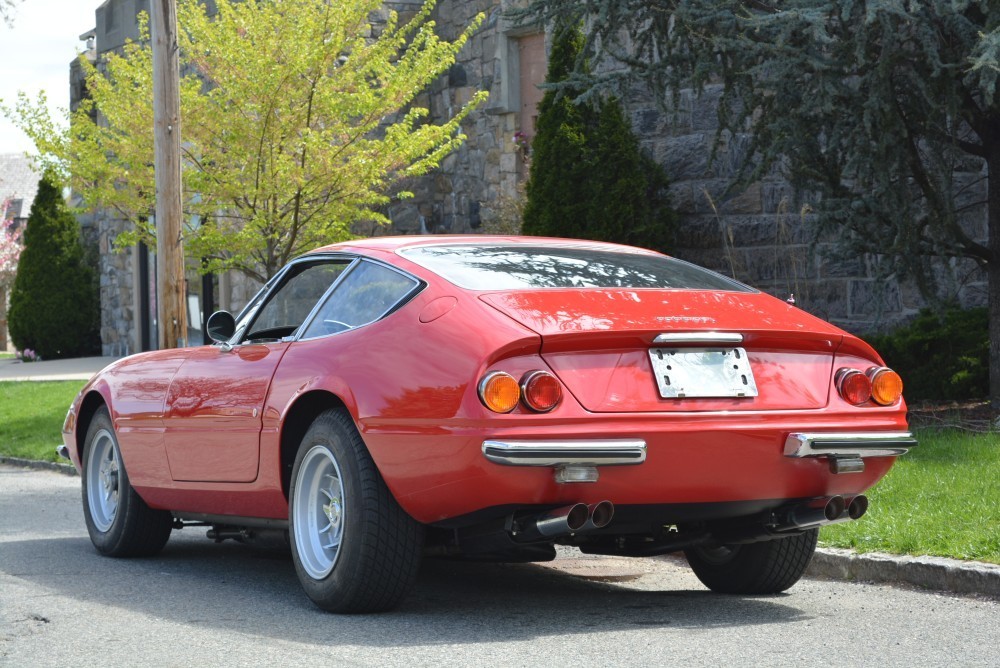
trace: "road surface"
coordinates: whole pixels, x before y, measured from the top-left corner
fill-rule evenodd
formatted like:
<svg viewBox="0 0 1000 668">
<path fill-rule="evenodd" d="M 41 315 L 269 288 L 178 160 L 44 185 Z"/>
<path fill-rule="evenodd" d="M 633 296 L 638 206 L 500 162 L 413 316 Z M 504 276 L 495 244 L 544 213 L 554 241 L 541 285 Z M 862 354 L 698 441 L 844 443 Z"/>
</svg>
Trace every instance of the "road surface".
<svg viewBox="0 0 1000 668">
<path fill-rule="evenodd" d="M 175 532 L 162 554 L 152 559 L 118 560 L 98 556 L 88 540 L 80 505 L 79 478 L 0 465 L 0 666 L 227 666 L 290 665 L 387 666 L 655 666 L 664 665 L 869 666 L 1000 665 L 1000 602 L 859 584 L 804 580 L 786 594 L 767 598 L 711 595 L 682 564 L 662 559 L 561 558 L 547 565 L 506 565 L 427 561 L 413 592 L 397 612 L 367 616 L 337 616 L 318 611 L 301 592 L 287 552 L 254 549 L 230 542 L 214 545 L 199 528 Z"/>
</svg>

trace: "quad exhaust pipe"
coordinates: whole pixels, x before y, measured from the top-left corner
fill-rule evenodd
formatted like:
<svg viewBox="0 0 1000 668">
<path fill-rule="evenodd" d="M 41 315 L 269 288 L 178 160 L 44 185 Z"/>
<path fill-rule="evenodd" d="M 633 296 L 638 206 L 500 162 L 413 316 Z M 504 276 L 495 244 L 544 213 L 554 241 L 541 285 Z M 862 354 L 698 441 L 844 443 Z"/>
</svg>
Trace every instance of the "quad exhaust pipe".
<svg viewBox="0 0 1000 668">
<path fill-rule="evenodd" d="M 826 498 L 795 507 L 785 513 L 777 523 L 773 526 L 773 530 L 778 532 L 804 530 L 857 519 L 863 516 L 867 511 L 869 503 L 866 495 L 857 495 L 848 502 L 840 495 Z"/>
<path fill-rule="evenodd" d="M 521 542 L 539 539 L 554 538 L 568 534 L 588 532 L 606 527 L 614 517 L 614 505 L 608 500 L 589 505 L 578 503 L 554 509 L 520 522 L 520 529 L 511 532 Z"/>
</svg>

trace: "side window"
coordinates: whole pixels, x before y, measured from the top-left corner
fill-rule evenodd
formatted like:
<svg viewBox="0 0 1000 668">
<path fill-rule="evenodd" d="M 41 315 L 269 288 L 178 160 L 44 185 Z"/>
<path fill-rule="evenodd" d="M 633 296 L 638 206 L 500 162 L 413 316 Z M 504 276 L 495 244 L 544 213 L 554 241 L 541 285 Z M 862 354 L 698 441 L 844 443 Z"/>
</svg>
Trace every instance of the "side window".
<svg viewBox="0 0 1000 668">
<path fill-rule="evenodd" d="M 271 295 L 256 316 L 250 328 L 250 333 L 245 337 L 245 341 L 273 341 L 291 335 L 304 321 L 325 293 L 351 262 L 347 260 L 321 262 L 312 264 L 306 263 L 293 267 L 281 286 Z"/>
<path fill-rule="evenodd" d="M 419 284 L 414 279 L 378 264 L 362 261 L 347 274 L 328 298 L 304 333 L 303 338 L 313 338 L 359 327 L 379 319 L 410 293 Z"/>
</svg>

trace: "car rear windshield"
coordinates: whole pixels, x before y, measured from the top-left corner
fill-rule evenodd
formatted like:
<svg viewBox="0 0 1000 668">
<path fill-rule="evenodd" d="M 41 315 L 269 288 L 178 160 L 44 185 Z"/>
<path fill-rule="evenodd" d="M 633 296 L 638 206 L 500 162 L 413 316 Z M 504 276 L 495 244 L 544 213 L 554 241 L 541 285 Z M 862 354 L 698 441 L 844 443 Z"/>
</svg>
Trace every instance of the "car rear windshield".
<svg viewBox="0 0 1000 668">
<path fill-rule="evenodd" d="M 715 290 L 753 292 L 751 288 L 726 277 L 681 260 L 647 252 L 580 246 L 479 245 L 459 244 L 455 245 L 421 246 L 402 249 L 399 254 L 464 288 L 476 290 L 504 290 L 554 288 L 645 288 Z"/>
</svg>

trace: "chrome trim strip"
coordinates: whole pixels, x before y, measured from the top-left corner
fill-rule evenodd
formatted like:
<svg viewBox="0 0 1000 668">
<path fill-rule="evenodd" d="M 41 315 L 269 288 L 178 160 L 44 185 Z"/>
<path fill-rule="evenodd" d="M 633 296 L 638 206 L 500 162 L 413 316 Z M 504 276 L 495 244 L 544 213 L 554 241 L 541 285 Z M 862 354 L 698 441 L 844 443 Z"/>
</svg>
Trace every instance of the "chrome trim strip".
<svg viewBox="0 0 1000 668">
<path fill-rule="evenodd" d="M 744 338 L 742 334 L 729 332 L 678 332 L 674 333 L 663 333 L 656 336 L 652 343 L 656 344 L 731 344 L 742 343 Z"/>
<path fill-rule="evenodd" d="M 591 466 L 634 465 L 643 463 L 646 458 L 646 442 L 640 439 L 621 440 L 571 440 L 549 441 L 506 441 L 488 440 L 483 442 L 482 449 L 484 456 L 493 463 L 510 466 Z"/>
<path fill-rule="evenodd" d="M 789 457 L 818 457 L 822 456 L 845 457 L 886 457 L 906 454 L 910 448 L 917 446 L 917 441 L 910 432 L 844 432 L 842 433 L 792 433 L 787 437 L 784 448 L 784 456 Z"/>
</svg>

